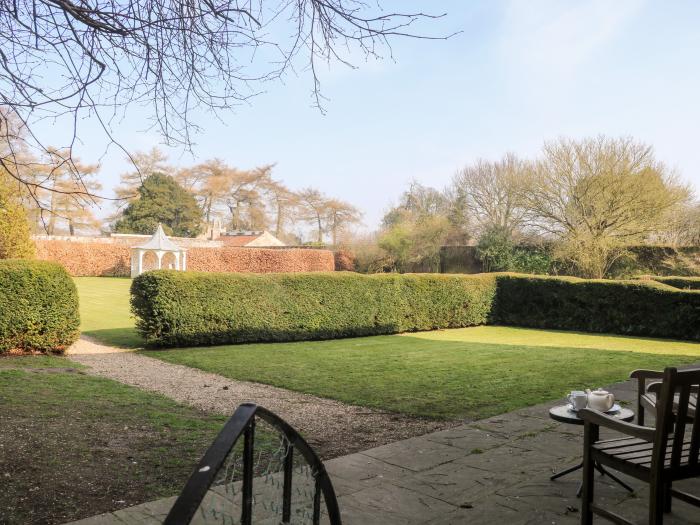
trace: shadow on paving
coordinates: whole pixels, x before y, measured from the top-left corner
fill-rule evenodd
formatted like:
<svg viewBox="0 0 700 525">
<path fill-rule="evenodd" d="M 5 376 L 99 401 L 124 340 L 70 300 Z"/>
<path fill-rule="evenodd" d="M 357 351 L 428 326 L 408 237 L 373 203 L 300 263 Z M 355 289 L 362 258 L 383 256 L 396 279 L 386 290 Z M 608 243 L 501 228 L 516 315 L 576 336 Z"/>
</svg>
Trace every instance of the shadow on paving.
<svg viewBox="0 0 700 525">
<path fill-rule="evenodd" d="M 542 404 L 454 428 L 401 441 L 327 461 L 326 466 L 332 478 L 345 524 L 497 524 L 578 524 L 580 520 L 580 501 L 575 495 L 582 475 L 580 471 L 553 482 L 548 479 L 552 473 L 579 461 L 582 449 L 582 427 L 553 422 L 548 416 L 549 404 Z M 605 476 L 596 475 L 596 499 L 602 505 L 640 523 L 647 523 L 648 491 L 646 485 L 624 475 L 619 475 L 637 491 L 631 494 Z M 170 498 L 87 519 L 74 523 L 79 525 L 161 523 L 175 498 Z M 667 515 L 665 523 L 675 525 L 700 523 L 700 516 L 696 508 L 674 499 L 672 514 Z M 609 387 L 620 401 L 630 403 L 634 400 L 636 384 L 628 381 Z M 679 489 L 700 495 L 700 478 L 676 484 Z"/>
</svg>

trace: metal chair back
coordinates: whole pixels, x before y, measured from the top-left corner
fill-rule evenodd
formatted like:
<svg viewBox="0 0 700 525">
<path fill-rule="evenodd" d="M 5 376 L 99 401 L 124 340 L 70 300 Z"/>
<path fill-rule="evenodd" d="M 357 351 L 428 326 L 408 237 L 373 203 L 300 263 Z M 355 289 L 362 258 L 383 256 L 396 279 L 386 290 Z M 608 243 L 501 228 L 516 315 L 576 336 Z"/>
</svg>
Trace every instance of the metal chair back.
<svg viewBox="0 0 700 525">
<path fill-rule="evenodd" d="M 250 525 L 257 522 L 288 524 L 319 524 L 342 525 L 339 508 L 332 484 L 323 464 L 307 442 L 288 424 L 276 415 L 264 408 L 251 403 L 246 403 L 239 406 L 202 458 L 171 509 L 164 523 L 168 525 L 184 525 L 193 522 Z"/>
</svg>

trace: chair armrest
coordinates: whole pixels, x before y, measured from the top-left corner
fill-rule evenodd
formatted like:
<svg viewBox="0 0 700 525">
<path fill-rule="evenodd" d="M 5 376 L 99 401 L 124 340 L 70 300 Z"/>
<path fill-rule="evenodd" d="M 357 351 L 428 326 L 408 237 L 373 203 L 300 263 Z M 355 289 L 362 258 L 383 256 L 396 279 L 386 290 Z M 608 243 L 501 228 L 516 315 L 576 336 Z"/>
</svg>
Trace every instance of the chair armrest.
<svg viewBox="0 0 700 525">
<path fill-rule="evenodd" d="M 635 379 L 663 379 L 664 375 L 664 371 L 659 371 L 642 369 L 638 369 L 631 372 L 630 374 L 630 378 Z"/>
<path fill-rule="evenodd" d="M 662 388 L 662 382 L 653 382 L 647 385 L 647 392 L 655 393 L 657 396 L 661 394 L 660 393 Z"/>
<path fill-rule="evenodd" d="M 617 419 L 595 410 L 589 409 L 580 409 L 577 414 L 585 423 L 589 423 L 620 432 L 624 434 L 651 442 L 654 441 L 655 429 L 630 423 Z"/>
</svg>

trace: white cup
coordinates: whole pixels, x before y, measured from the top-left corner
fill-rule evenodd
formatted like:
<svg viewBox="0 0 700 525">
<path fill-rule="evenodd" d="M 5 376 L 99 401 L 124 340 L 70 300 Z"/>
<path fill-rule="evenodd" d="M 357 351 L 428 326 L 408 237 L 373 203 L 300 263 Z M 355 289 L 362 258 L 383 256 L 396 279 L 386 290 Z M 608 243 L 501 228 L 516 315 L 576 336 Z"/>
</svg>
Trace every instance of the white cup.
<svg viewBox="0 0 700 525">
<path fill-rule="evenodd" d="M 581 409 L 586 408 L 587 404 L 588 398 L 587 394 L 583 391 L 572 391 L 567 397 L 569 402 L 572 406 L 573 410 L 577 411 Z"/>
</svg>

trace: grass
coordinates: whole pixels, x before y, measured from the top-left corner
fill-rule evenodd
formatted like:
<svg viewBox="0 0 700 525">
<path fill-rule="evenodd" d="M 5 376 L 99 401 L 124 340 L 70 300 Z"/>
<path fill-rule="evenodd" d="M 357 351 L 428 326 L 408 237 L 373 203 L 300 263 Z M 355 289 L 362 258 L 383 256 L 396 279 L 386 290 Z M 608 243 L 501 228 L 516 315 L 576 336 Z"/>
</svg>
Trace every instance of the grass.
<svg viewBox="0 0 700 525">
<path fill-rule="evenodd" d="M 355 404 L 414 415 L 446 419 L 459 418 L 475 419 L 558 398 L 571 389 L 600 386 L 626 378 L 634 368 L 660 368 L 700 361 L 700 344 L 690 342 L 499 326 L 483 326 L 469 328 L 397 335 L 310 342 L 236 345 L 147 352 L 149 356 L 220 374 L 233 379 L 255 381 Z M 137 347 L 143 343 L 134 329 L 128 303 L 130 279 L 100 278 L 76 278 L 81 300 L 82 327 L 85 333 L 107 344 Z"/>
<path fill-rule="evenodd" d="M 215 347 L 148 351 L 149 356 L 219 374 L 234 379 L 255 381 L 355 404 L 419 416 L 449 419 L 478 419 L 562 397 L 569 390 L 604 385 L 625 379 L 634 368 L 661 369 L 666 366 L 700 361 L 700 344 L 670 341 L 491 326 L 423 333 L 310 342 L 236 345 Z"/>
<path fill-rule="evenodd" d="M 0 357 L 0 398 L 8 400 L 0 412 L 0 473 L 5 476 L 0 494 L 0 523 L 61 523 L 178 493 L 194 466 L 222 426 L 224 418 L 208 415 L 159 396 L 109 380 L 79 373 L 80 365 L 60 357 Z"/>
<path fill-rule="evenodd" d="M 129 290 L 131 279 L 125 278 L 83 277 L 74 278 L 79 293 L 81 322 L 81 332 L 105 344 L 120 347 L 139 347 L 143 345 L 143 340 L 136 331 L 134 327 L 134 320 L 130 313 Z"/>
</svg>

